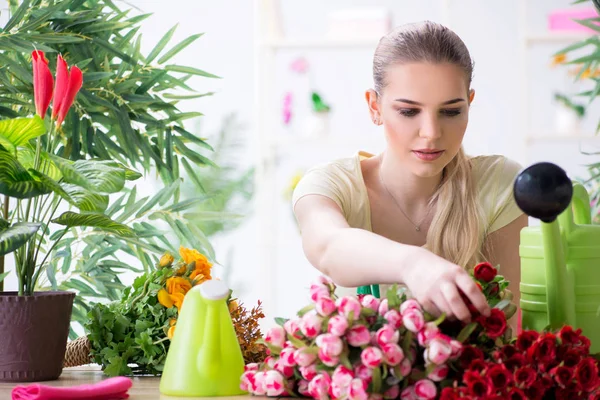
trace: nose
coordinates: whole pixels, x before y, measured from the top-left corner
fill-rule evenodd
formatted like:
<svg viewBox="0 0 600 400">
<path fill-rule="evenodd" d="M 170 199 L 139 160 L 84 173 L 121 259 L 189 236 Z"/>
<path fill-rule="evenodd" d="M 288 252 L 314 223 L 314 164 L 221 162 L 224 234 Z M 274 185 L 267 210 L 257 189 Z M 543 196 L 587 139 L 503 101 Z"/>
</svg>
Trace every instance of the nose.
<svg viewBox="0 0 600 400">
<path fill-rule="evenodd" d="M 437 139 L 441 137 L 442 133 L 441 126 L 437 116 L 433 115 L 428 115 L 423 119 L 423 123 L 419 132 L 419 136 L 423 138 L 430 139 Z"/>
</svg>

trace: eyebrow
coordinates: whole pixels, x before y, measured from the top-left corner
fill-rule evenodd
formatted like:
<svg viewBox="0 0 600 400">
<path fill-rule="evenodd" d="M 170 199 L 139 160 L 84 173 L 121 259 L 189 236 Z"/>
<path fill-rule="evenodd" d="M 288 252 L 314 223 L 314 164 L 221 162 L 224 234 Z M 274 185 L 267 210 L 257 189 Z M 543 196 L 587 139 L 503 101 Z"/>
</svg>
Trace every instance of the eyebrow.
<svg viewBox="0 0 600 400">
<path fill-rule="evenodd" d="M 402 102 L 410 104 L 422 106 L 423 104 L 420 103 L 412 100 L 399 98 L 400 99 L 395 99 L 395 101 Z M 454 104 L 457 103 L 466 101 L 462 98 L 454 98 L 456 99 L 449 100 L 441 104 L 446 105 Z"/>
</svg>

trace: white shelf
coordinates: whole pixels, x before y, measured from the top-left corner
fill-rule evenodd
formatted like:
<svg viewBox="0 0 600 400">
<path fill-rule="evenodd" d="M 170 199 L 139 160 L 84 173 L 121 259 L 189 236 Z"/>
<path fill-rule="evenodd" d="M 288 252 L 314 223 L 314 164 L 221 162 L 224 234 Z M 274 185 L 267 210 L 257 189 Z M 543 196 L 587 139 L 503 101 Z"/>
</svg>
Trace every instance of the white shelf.
<svg viewBox="0 0 600 400">
<path fill-rule="evenodd" d="M 548 43 L 565 43 L 577 41 L 586 39 L 595 35 L 585 32 L 550 32 L 546 33 L 527 35 L 525 38 L 527 44 Z"/>
<path fill-rule="evenodd" d="M 270 39 L 262 41 L 261 45 L 268 48 L 277 49 L 332 49 L 355 48 L 370 48 L 375 49 L 378 43 L 378 39 L 365 38 L 347 39 L 314 38 L 290 39 L 283 38 L 281 39 Z"/>
</svg>

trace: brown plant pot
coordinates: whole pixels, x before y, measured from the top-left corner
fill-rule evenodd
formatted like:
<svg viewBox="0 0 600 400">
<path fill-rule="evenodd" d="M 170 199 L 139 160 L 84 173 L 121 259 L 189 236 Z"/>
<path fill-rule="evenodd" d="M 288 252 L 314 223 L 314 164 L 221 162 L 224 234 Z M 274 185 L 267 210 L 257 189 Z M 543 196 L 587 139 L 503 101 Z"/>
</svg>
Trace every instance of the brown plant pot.
<svg viewBox="0 0 600 400">
<path fill-rule="evenodd" d="M 61 374 L 68 335 L 73 302 L 76 293 L 64 291 L 57 292 L 37 292 L 32 296 L 18 296 L 16 292 L 0 292 L 0 381 L 26 382 L 33 381 L 44 381 L 57 379 Z"/>
</svg>

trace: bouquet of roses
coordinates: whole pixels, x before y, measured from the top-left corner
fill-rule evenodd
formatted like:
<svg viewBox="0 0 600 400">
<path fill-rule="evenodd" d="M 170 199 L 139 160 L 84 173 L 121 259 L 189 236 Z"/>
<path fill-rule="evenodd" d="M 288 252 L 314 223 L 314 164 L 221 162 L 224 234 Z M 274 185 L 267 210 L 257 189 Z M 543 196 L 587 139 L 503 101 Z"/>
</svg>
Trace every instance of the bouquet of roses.
<svg viewBox="0 0 600 400">
<path fill-rule="evenodd" d="M 432 399 L 438 397 L 444 387 L 452 388 L 462 377 L 463 349 L 470 343 L 489 357 L 499 344 L 508 341 L 511 335 L 506 322 L 517 310 L 510 302 L 510 294 L 506 289 L 509 283 L 488 263 L 480 263 L 473 269 L 473 276 L 493 308 L 490 317 L 482 317 L 472 308 L 473 322 L 469 324 L 445 319 L 443 315 L 436 319 L 424 312 L 418 302 L 393 288 L 389 290 L 385 299 L 379 299 L 371 295 L 336 297 L 334 283 L 324 276 L 310 287 L 311 304 L 300 311 L 297 318 L 286 320 L 278 319 L 279 326 L 272 328 L 263 339 L 269 350 L 269 356 L 260 364 L 248 364 L 241 380 L 242 389 L 257 395 L 277 396 L 294 395 L 308 396 L 316 399 L 345 398 L 353 400 L 382 399 Z"/>
</svg>

